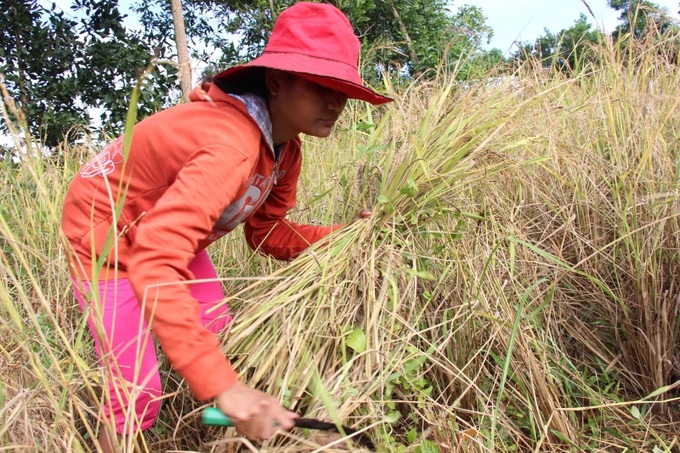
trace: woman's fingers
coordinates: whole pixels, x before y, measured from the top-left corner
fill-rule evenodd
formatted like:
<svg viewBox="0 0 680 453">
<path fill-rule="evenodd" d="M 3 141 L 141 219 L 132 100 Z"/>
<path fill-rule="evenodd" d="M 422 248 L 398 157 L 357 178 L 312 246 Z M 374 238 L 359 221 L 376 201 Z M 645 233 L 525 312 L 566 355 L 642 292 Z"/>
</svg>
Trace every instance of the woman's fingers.
<svg viewBox="0 0 680 453">
<path fill-rule="evenodd" d="M 369 209 L 363 209 L 358 212 L 357 217 L 361 219 L 370 217 L 372 215 L 372 211 Z"/>
<path fill-rule="evenodd" d="M 288 430 L 294 426 L 294 421 L 298 415 L 282 407 L 276 399 L 264 393 L 238 382 L 218 396 L 216 402 L 219 409 L 232 420 L 238 432 L 252 440 L 262 440 L 272 438 L 278 429 Z"/>
<path fill-rule="evenodd" d="M 278 405 L 279 413 L 276 415 L 275 419 L 278 425 L 279 429 L 289 430 L 295 426 L 295 419 L 299 417 L 299 415 L 284 408 Z"/>
</svg>

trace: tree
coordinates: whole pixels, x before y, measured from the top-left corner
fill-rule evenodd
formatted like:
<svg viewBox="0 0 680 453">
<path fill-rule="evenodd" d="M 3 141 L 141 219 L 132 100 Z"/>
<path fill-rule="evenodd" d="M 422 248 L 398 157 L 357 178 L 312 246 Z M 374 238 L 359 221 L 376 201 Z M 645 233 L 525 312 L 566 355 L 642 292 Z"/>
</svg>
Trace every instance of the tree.
<svg viewBox="0 0 680 453">
<path fill-rule="evenodd" d="M 213 68 L 221 67 L 239 61 L 238 54 L 233 38 L 235 34 L 240 34 L 239 29 L 240 20 L 232 14 L 233 6 L 209 1 L 191 1 L 183 0 L 182 5 L 182 12 L 186 35 L 187 47 L 189 51 L 189 58 L 201 67 L 210 68 L 209 72 L 214 72 Z M 176 34 L 169 33 L 174 27 L 167 0 L 140 0 L 131 7 L 137 15 L 141 28 L 140 33 L 144 40 L 156 43 L 166 48 L 172 48 L 176 41 Z"/>
<path fill-rule="evenodd" d="M 177 48 L 179 69 L 180 84 L 183 98 L 188 99 L 192 84 L 191 69 L 187 45 L 185 27 L 181 0 L 171 0 L 171 6 L 175 35 L 175 40 Z"/>
<path fill-rule="evenodd" d="M 455 43 L 447 57 L 453 65 L 462 62 L 457 73 L 459 79 L 477 78 L 477 73 L 487 74 L 488 70 L 505 61 L 502 51 L 498 49 L 493 49 L 487 52 L 480 49 L 483 43 L 488 44 L 493 36 L 493 31 L 486 23 L 487 18 L 479 7 L 464 5 L 453 17 L 453 31 L 449 39 L 450 43 Z"/>
<path fill-rule="evenodd" d="M 0 72 L 10 93 L 25 116 L 28 124 L 34 134 L 42 137 L 48 145 L 55 145 L 74 126 L 88 123 L 89 117 L 84 107 L 74 103 L 73 99 L 78 95 L 77 69 L 73 65 L 74 55 L 82 52 L 82 44 L 78 40 L 74 30 L 76 24 L 52 7 L 48 15 L 36 1 L 8 1 L 2 0 L 0 7 L 6 13 L 0 16 Z M 5 124 L 2 131 L 7 132 Z"/>
<path fill-rule="evenodd" d="M 81 21 L 80 36 L 84 44 L 84 54 L 82 60 L 78 61 L 79 85 L 82 91 L 81 99 L 86 105 L 102 110 L 99 119 L 105 129 L 114 133 L 122 132 L 130 101 L 132 91 L 138 80 L 148 68 L 151 71 L 140 97 L 137 114 L 139 118 L 143 118 L 175 102 L 179 96 L 176 90 L 177 69 L 175 65 L 163 65 L 151 64 L 157 59 L 173 59 L 172 45 L 145 37 L 138 32 L 126 29 L 122 23 L 124 16 L 119 12 L 117 0 L 75 0 L 73 9 L 86 11 L 86 18 Z"/>
<path fill-rule="evenodd" d="M 620 12 L 621 23 L 612 34 L 615 41 L 624 41 L 630 39 L 639 41 L 648 40 L 656 44 L 654 51 L 671 64 L 677 64 L 680 47 L 680 30 L 668 13 L 666 9 L 652 2 L 643 0 L 608 0 L 611 7 Z"/>
<path fill-rule="evenodd" d="M 486 25 L 486 18 L 479 7 L 465 5 L 452 15 L 447 9 L 447 2 L 442 0 L 393 0 L 388 2 L 368 0 L 364 2 L 335 2 L 337 6 L 348 16 L 362 42 L 364 49 L 382 49 L 373 52 L 369 63 L 366 68 L 376 67 L 391 68 L 402 74 L 413 76 L 428 73 L 441 67 L 459 68 L 458 74 L 462 76 L 472 72 L 468 66 L 465 70 L 460 70 L 462 60 L 467 60 L 469 56 L 481 50 L 481 43 L 489 41 L 493 31 Z M 372 74 L 364 74 L 369 80 Z"/>
<path fill-rule="evenodd" d="M 75 136 L 68 133 L 79 126 L 89 126 L 95 111 L 100 111 L 97 120 L 100 128 L 112 133 L 121 132 L 127 114 L 132 88 L 155 55 L 160 57 L 165 53 L 162 46 L 154 47 L 138 35 L 125 29 L 122 23 L 123 18 L 115 1 L 76 0 L 72 8 L 85 14 L 80 21 L 70 18 L 53 4 L 49 10 L 41 6 L 35 0 L 12 1 L 0 0 L 0 8 L 10 13 L 0 16 L 0 73 L 4 74 L 5 84 L 25 116 L 31 133 L 51 148 L 65 139 L 73 140 Z M 166 105 L 176 78 L 176 68 L 153 67 L 154 74 L 142 93 L 138 114 L 142 118 Z"/>
<path fill-rule="evenodd" d="M 593 29 L 585 14 L 581 14 L 572 27 L 562 30 L 555 35 L 545 28 L 544 34 L 538 37 L 535 43 L 524 43 L 520 49 L 512 56 L 516 59 L 523 60 L 534 58 L 540 60 L 545 67 L 555 66 L 560 69 L 577 69 L 596 56 L 591 50 L 593 46 L 599 43 L 603 38 L 600 32 Z"/>
<path fill-rule="evenodd" d="M 655 3 L 647 0 L 608 0 L 609 6 L 615 10 L 620 12 L 620 24 L 613 33 L 613 37 L 617 39 L 621 36 L 629 33 L 634 37 L 639 39 L 646 35 L 648 31 L 653 30 L 663 33 L 667 31 L 673 24 L 673 20 L 668 14 L 666 10 Z"/>
<path fill-rule="evenodd" d="M 362 0 L 351 2 L 344 0 L 330 1 L 347 15 L 361 41 L 364 52 L 364 77 L 370 80 L 379 76 L 375 68 L 389 68 L 400 74 L 420 74 L 447 62 L 455 64 L 458 59 L 479 49 L 482 42 L 490 38 L 492 31 L 485 23 L 486 19 L 479 8 L 468 6 L 461 8 L 457 14 L 448 13 L 446 0 Z M 295 0 L 227 0 L 184 0 L 188 34 L 195 43 L 200 41 L 200 47 L 220 50 L 220 59 L 209 61 L 206 67 L 212 72 L 230 65 L 252 59 L 262 51 L 275 20 L 281 11 L 293 4 Z M 149 4 L 157 4 L 159 0 L 145 0 L 138 10 L 143 17 L 146 30 L 167 28 L 167 18 L 158 7 L 149 9 Z M 225 37 L 233 38 L 230 42 Z"/>
</svg>

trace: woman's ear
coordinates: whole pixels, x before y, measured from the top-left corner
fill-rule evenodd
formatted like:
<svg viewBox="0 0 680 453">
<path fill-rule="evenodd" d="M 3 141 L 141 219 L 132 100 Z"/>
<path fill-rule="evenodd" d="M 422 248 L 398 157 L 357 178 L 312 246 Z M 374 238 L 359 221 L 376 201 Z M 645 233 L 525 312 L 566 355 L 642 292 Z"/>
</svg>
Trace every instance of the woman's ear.
<svg viewBox="0 0 680 453">
<path fill-rule="evenodd" d="M 270 95 L 277 95 L 280 89 L 281 81 L 281 72 L 275 69 L 267 68 L 265 75 L 265 82 L 267 90 Z"/>
<path fill-rule="evenodd" d="M 279 94 L 283 86 L 287 81 L 291 80 L 294 76 L 287 72 L 275 69 L 267 68 L 265 75 L 265 83 L 268 91 L 270 95 L 274 96 Z"/>
</svg>

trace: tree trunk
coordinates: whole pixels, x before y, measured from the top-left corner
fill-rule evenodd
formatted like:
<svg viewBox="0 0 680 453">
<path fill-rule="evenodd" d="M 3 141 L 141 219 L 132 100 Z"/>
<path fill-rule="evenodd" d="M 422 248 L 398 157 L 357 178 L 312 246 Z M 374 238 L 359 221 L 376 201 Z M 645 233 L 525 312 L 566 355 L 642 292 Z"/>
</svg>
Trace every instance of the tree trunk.
<svg viewBox="0 0 680 453">
<path fill-rule="evenodd" d="M 175 34 L 175 40 L 177 48 L 179 64 L 179 70 L 180 84 L 183 101 L 187 100 L 192 87 L 192 79 L 185 28 L 181 0 L 170 0 Z"/>
<path fill-rule="evenodd" d="M 393 14 L 399 25 L 400 30 L 406 42 L 409 53 L 411 60 L 415 63 L 419 62 L 416 52 L 415 47 L 411 38 L 404 23 L 401 18 L 393 2 L 390 3 L 392 10 Z"/>
</svg>

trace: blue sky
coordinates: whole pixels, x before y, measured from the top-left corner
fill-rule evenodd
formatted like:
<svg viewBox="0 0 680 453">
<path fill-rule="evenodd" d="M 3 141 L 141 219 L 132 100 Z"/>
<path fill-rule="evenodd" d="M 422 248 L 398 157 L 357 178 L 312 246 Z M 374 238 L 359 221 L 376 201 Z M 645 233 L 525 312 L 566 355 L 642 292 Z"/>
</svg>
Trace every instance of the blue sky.
<svg viewBox="0 0 680 453">
<path fill-rule="evenodd" d="M 589 22 L 601 29 L 611 31 L 618 23 L 619 14 L 607 6 L 607 0 L 585 0 L 594 14 L 595 18 L 591 16 L 582 0 L 454 0 L 452 9 L 456 11 L 460 5 L 467 4 L 480 7 L 487 18 L 487 23 L 494 31 L 494 36 L 490 44 L 484 48 L 498 48 L 505 52 L 513 49 L 513 42 L 532 41 L 544 33 L 545 28 L 554 33 L 572 26 L 582 12 L 588 16 Z M 656 4 L 667 8 L 676 21 L 680 21 L 678 0 L 651 0 Z"/>
</svg>

